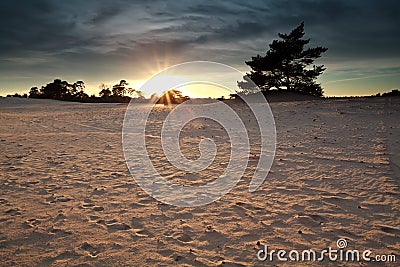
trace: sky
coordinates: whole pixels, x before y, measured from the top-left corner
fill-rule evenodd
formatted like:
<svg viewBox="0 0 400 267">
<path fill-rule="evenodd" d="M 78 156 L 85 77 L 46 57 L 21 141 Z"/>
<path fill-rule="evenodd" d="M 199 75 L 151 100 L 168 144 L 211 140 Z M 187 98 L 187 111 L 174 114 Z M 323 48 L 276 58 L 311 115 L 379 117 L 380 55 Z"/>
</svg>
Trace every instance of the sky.
<svg viewBox="0 0 400 267">
<path fill-rule="evenodd" d="M 368 95 L 389 91 L 400 86 L 400 2 L 395 0 L 375 0 L 353 1 L 329 0 L 319 1 L 313 0 L 211 1 L 203 0 L 181 1 L 132 1 L 124 0 L 104 1 L 100 0 L 74 1 L 37 0 L 33 1 L 1 0 L 0 8 L 0 95 L 18 92 L 28 92 L 31 87 L 44 85 L 58 78 L 72 83 L 79 80 L 85 81 L 87 93 L 98 93 L 100 83 L 113 85 L 123 78 L 137 90 L 151 76 L 172 65 L 196 60 L 217 62 L 229 65 L 243 72 L 250 70 L 243 62 L 258 54 L 265 54 L 269 43 L 276 39 L 278 33 L 287 33 L 304 21 L 306 37 L 311 39 L 310 46 L 326 46 L 329 50 L 315 63 L 324 65 L 328 68 L 319 79 L 327 96 Z"/>
</svg>

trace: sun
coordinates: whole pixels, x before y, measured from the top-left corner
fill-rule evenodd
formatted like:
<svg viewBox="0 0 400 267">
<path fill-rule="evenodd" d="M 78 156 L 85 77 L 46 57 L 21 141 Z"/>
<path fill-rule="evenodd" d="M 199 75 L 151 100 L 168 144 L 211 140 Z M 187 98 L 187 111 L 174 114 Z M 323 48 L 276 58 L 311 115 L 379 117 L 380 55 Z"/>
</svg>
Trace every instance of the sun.
<svg viewBox="0 0 400 267">
<path fill-rule="evenodd" d="M 229 97 L 230 91 L 217 85 L 204 83 L 194 82 L 188 77 L 177 75 L 161 75 L 153 78 L 152 77 L 153 83 L 150 89 L 154 91 L 150 94 L 156 93 L 159 95 L 166 91 L 174 89 L 182 92 L 182 95 L 188 96 L 191 98 L 206 98 L 210 97 L 217 98 L 222 96 Z"/>
<path fill-rule="evenodd" d="M 134 87 L 144 92 L 146 96 L 149 96 L 155 93 L 160 96 L 164 91 L 172 89 L 174 88 L 170 88 L 175 86 L 178 84 L 183 84 L 187 82 L 187 79 L 183 77 L 178 76 L 166 75 L 158 75 L 160 76 L 149 77 L 148 79 L 140 80 L 134 80 L 132 83 Z"/>
<path fill-rule="evenodd" d="M 209 83 L 189 83 L 184 86 L 181 91 L 186 95 L 190 96 L 192 98 L 217 98 L 222 97 L 229 98 L 229 96 L 231 92 L 227 89 L 212 83 L 208 84 Z"/>
<path fill-rule="evenodd" d="M 174 89 L 181 91 L 183 91 L 185 86 L 189 81 L 189 79 L 183 76 L 175 75 L 156 75 L 151 78 L 143 84 L 142 89 L 145 93 L 145 94 L 149 96 L 155 93 L 159 95 L 166 91 Z"/>
<path fill-rule="evenodd" d="M 143 82 L 141 89 L 148 97 L 155 93 L 160 96 L 166 91 L 174 89 L 181 91 L 183 96 L 188 96 L 191 98 L 209 98 L 207 97 L 217 98 L 223 96 L 227 98 L 231 92 L 225 88 L 212 84 L 202 83 L 198 83 L 194 82 L 188 77 L 181 75 L 156 75 L 147 81 Z"/>
</svg>

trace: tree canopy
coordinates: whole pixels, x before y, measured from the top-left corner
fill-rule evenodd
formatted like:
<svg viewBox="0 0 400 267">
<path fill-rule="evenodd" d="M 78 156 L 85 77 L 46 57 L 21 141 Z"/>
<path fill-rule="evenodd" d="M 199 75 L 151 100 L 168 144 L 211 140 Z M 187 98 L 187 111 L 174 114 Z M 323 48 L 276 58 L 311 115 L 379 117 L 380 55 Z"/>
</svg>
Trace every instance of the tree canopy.
<svg viewBox="0 0 400 267">
<path fill-rule="evenodd" d="M 324 47 L 304 48 L 310 41 L 310 39 L 304 39 L 304 21 L 299 26 L 294 29 L 288 34 L 278 33 L 280 40 L 275 40 L 269 45 L 269 49 L 264 56 L 258 55 L 254 57 L 249 61 L 244 62 L 252 69 L 244 78 L 244 81 L 238 82 L 238 86 L 243 90 L 242 93 L 249 93 L 255 89 L 254 82 L 263 92 L 273 89 L 285 89 L 289 91 L 299 92 L 316 96 L 323 96 L 323 90 L 316 80 L 325 70 L 324 65 L 314 65 L 314 60 L 320 57 L 322 53 L 326 52 L 327 48 Z"/>
<path fill-rule="evenodd" d="M 131 98 L 125 94 L 134 95 L 140 99 L 144 99 L 144 95 L 141 91 L 130 88 L 126 88 L 128 84 L 126 80 L 122 80 L 116 85 L 112 86 L 112 91 L 109 86 L 104 84 L 100 84 L 99 98 L 94 95 L 90 96 L 90 97 L 84 92 L 85 88 L 85 83 L 82 81 L 78 81 L 72 84 L 66 81 L 62 81 L 61 79 L 55 79 L 54 81 L 40 88 L 36 87 L 32 87 L 30 90 L 29 95 L 30 98 L 34 98 L 51 99 L 67 101 L 94 102 L 129 102 Z"/>
<path fill-rule="evenodd" d="M 54 81 L 44 86 L 42 86 L 40 90 L 36 87 L 32 87 L 30 90 L 29 97 L 34 98 L 43 98 L 60 100 L 64 100 L 68 101 L 77 100 L 77 101 L 85 99 L 89 97 L 84 91 L 85 85 L 83 81 L 78 81 L 72 84 L 71 84 L 66 81 L 62 81 L 61 79 L 55 79 Z"/>
</svg>

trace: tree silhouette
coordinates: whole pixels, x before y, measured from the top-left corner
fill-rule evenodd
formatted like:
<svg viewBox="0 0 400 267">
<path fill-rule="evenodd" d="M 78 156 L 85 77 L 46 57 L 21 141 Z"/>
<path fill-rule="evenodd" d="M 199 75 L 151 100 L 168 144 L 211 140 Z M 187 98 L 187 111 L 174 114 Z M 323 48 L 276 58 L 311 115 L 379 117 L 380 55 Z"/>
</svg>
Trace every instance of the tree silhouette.
<svg viewBox="0 0 400 267">
<path fill-rule="evenodd" d="M 61 81 L 60 79 L 57 79 L 52 82 L 41 88 L 41 92 L 42 98 L 52 99 L 61 100 L 67 100 L 71 99 L 72 93 L 72 87 L 69 83 L 65 81 Z"/>
<path fill-rule="evenodd" d="M 59 79 L 55 79 L 53 82 L 49 83 L 45 86 L 42 86 L 40 90 L 36 87 L 32 87 L 29 93 L 29 97 L 34 98 L 40 98 L 61 100 L 70 101 L 81 101 L 90 97 L 84 92 L 85 85 L 83 81 L 78 81 L 73 84 L 69 84 L 67 81 L 63 81 Z"/>
<path fill-rule="evenodd" d="M 144 99 L 144 94 L 143 92 L 132 88 L 128 88 L 127 85 L 129 85 L 127 81 L 125 80 L 121 80 L 118 84 L 114 85 L 112 89 L 112 96 L 115 97 L 123 97 L 126 95 L 136 96 L 136 98 Z"/>
<path fill-rule="evenodd" d="M 100 97 L 96 97 L 95 95 L 90 96 L 84 92 L 85 88 L 85 84 L 84 81 L 76 81 L 75 83 L 71 84 L 66 81 L 62 81 L 61 79 L 55 79 L 54 81 L 38 89 L 38 87 L 32 87 L 29 93 L 29 97 L 34 98 L 53 99 L 57 100 L 87 102 L 91 103 L 100 102 L 125 103 L 130 102 L 131 97 L 124 95 L 127 94 L 134 95 L 140 99 L 144 99 L 144 93 L 138 90 L 125 87 L 129 84 L 125 80 L 121 80 L 118 84 L 113 86 L 111 91 L 110 86 L 103 84 L 99 84 L 99 89 L 101 89 L 99 93 Z"/>
<path fill-rule="evenodd" d="M 114 85 L 112 89 L 112 95 L 117 97 L 121 97 L 128 92 L 126 86 L 129 84 L 125 81 L 127 80 L 121 80 L 119 83 L 119 84 Z"/>
<path fill-rule="evenodd" d="M 111 93 L 110 89 L 106 88 L 102 89 L 99 93 L 99 96 L 103 98 L 105 98 L 110 97 Z"/>
<path fill-rule="evenodd" d="M 36 87 L 32 87 L 30 90 L 29 95 L 30 98 L 40 98 L 40 93 L 38 87 L 34 86 Z"/>
<path fill-rule="evenodd" d="M 245 62 L 252 70 L 243 77 L 244 81 L 238 82 L 238 86 L 242 89 L 244 93 L 249 93 L 255 89 L 252 81 L 264 92 L 273 88 L 278 89 L 286 88 L 289 91 L 294 91 L 317 96 L 323 96 L 323 91 L 319 83 L 315 83 L 318 76 L 322 74 L 325 69 L 323 65 L 317 66 L 313 64 L 315 59 L 319 58 L 321 54 L 327 51 L 326 47 L 304 48 L 310 41 L 310 39 L 303 39 L 304 35 L 304 21 L 299 26 L 294 29 L 288 34 L 279 33 L 280 40 L 275 40 L 270 44 L 265 56 L 257 55 L 250 60 Z"/>
<path fill-rule="evenodd" d="M 382 94 L 382 96 L 386 97 L 389 96 L 400 96 L 400 92 L 399 89 L 394 89 L 390 92 L 387 92 Z"/>
<path fill-rule="evenodd" d="M 101 89 L 99 93 L 99 96 L 102 98 L 106 98 L 110 97 L 112 93 L 110 89 L 108 88 L 111 87 L 103 83 L 102 82 L 99 86 L 99 89 Z"/>
<path fill-rule="evenodd" d="M 83 81 L 77 81 L 70 87 L 72 99 L 84 99 L 90 97 L 84 92 L 85 86 L 85 85 Z"/>
</svg>

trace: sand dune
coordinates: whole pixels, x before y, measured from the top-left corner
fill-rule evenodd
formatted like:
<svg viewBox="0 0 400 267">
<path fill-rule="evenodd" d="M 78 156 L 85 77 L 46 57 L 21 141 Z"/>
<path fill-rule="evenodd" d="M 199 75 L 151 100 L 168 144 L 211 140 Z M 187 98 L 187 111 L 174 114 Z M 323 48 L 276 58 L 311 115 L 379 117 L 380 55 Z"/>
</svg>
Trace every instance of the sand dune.
<svg viewBox="0 0 400 267">
<path fill-rule="evenodd" d="M 252 147 L 249 163 L 244 176 L 231 192 L 212 204 L 191 208 L 181 208 L 160 203 L 146 194 L 136 183 L 127 169 L 121 145 L 121 130 L 126 104 L 83 104 L 44 100 L 2 98 L 0 102 L 0 167 L 0 263 L 5 266 L 166 266 L 264 266 L 272 264 L 257 260 L 257 251 L 266 245 L 273 249 L 322 249 L 336 246 L 336 239 L 345 238 L 350 249 L 370 249 L 374 254 L 395 254 L 400 261 L 400 167 L 400 125 L 400 100 L 383 98 L 281 102 L 271 102 L 277 128 L 277 148 L 274 164 L 264 184 L 255 193 L 249 193 L 248 186 L 257 162 L 257 132 L 250 127 Z M 225 132 L 217 124 L 199 120 L 188 125 L 182 135 L 184 146 L 181 151 L 188 157 L 196 157 L 197 142 L 203 137 L 215 137 L 219 149 L 216 162 L 198 175 L 180 172 L 169 165 L 160 147 L 159 132 L 162 122 L 170 108 L 161 106 L 152 113 L 147 134 L 148 150 L 156 168 L 173 182 L 194 184 L 213 179 L 227 166 L 229 145 Z M 274 261 L 274 265 L 319 265 L 314 262 L 300 263 Z M 359 267 L 360 263 L 341 263 L 325 261 L 323 266 L 351 265 Z"/>
</svg>

